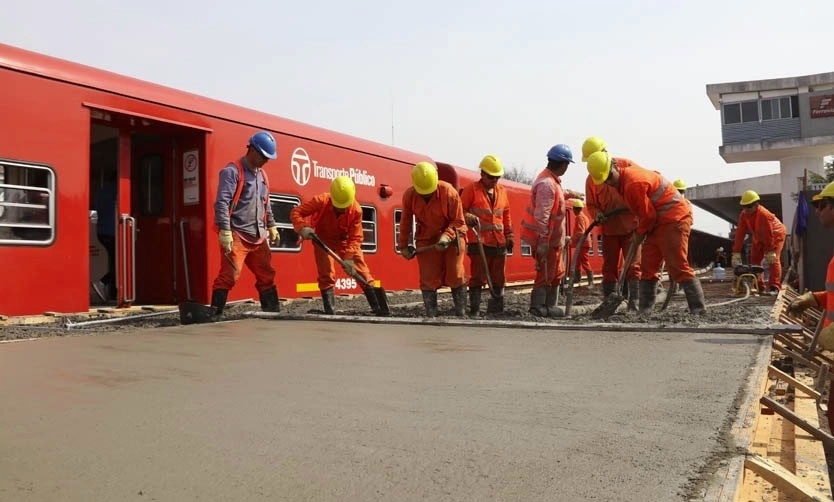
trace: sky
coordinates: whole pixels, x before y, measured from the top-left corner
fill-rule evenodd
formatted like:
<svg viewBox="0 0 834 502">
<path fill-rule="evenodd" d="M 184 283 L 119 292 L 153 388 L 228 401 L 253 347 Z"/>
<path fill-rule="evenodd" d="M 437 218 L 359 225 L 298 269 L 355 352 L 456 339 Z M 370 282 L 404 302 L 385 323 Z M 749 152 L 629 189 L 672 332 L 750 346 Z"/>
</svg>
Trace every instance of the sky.
<svg viewBox="0 0 834 502">
<path fill-rule="evenodd" d="M 403 2 L 388 1 L 240 1 L 214 4 L 189 0 L 147 0 L 131 3 L 90 0 L 41 2 L 9 2 L 0 18 L 0 42 L 9 44 L 428 155 L 432 159 L 474 169 L 485 154 L 496 154 L 505 164 L 535 175 L 544 167 L 546 151 L 557 142 L 570 145 L 578 161 L 583 140 L 592 134 L 604 138 L 614 156 L 626 157 L 673 180 L 681 178 L 690 186 L 778 173 L 778 162 L 726 164 L 717 151 L 721 144 L 720 115 L 706 96 L 706 84 L 834 72 L 833 0 L 808 0 L 790 5 L 782 1 L 579 1 L 478 0 Z M 730 225 L 696 208 L 694 228 L 726 236 Z M 580 161 L 563 176 L 563 187 L 584 192 L 585 166 Z"/>
</svg>

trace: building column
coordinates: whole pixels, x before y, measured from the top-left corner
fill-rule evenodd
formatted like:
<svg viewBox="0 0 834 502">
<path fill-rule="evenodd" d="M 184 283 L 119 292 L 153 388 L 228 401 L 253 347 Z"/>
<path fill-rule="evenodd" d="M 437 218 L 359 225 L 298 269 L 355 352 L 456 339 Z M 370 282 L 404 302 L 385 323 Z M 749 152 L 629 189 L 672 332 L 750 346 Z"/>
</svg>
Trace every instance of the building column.
<svg viewBox="0 0 834 502">
<path fill-rule="evenodd" d="M 823 157 L 793 157 L 780 160 L 781 190 L 782 220 L 787 229 L 788 235 L 793 232 L 792 226 L 797 204 L 794 198 L 802 188 L 802 177 L 806 175 L 806 171 L 824 174 L 824 161 Z"/>
</svg>

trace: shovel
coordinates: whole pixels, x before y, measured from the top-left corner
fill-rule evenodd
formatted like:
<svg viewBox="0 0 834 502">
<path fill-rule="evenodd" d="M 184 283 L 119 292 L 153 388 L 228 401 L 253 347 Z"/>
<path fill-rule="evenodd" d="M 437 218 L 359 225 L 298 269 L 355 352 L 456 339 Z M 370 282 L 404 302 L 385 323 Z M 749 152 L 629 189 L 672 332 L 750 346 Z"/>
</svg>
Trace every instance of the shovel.
<svg viewBox="0 0 834 502">
<path fill-rule="evenodd" d="M 188 258 L 185 231 L 185 226 L 188 222 L 184 219 L 180 221 L 180 231 L 183 266 L 185 277 L 186 294 L 187 300 L 179 303 L 178 308 L 180 316 L 180 321 L 183 325 L 199 323 L 205 323 L 212 322 L 215 311 L 214 307 L 208 306 L 193 300 L 191 294 Z M 230 262 L 231 260 L 226 252 L 226 257 Z"/>
<path fill-rule="evenodd" d="M 573 298 L 573 284 L 579 255 L 579 251 L 590 234 L 594 227 L 598 225 L 600 221 L 594 220 L 583 233 L 578 241 L 571 259 L 570 268 L 565 296 L 565 316 L 570 316 Z M 611 216 L 626 211 L 627 207 L 618 207 L 602 214 L 606 219 Z"/>
<path fill-rule="evenodd" d="M 594 319 L 600 319 L 607 320 L 618 308 L 624 299 L 621 293 L 627 271 L 633 262 L 636 256 L 636 251 L 641 242 L 632 240 L 621 270 L 617 285 L 616 290 L 603 300 L 601 304 L 591 312 L 590 317 Z"/>
<path fill-rule="evenodd" d="M 386 316 L 390 315 L 390 310 L 387 299 L 387 296 L 383 288 L 373 286 L 362 276 L 354 271 L 354 273 L 350 275 L 361 284 L 363 290 L 372 289 L 379 305 L 380 309 L 380 314 Z M 345 264 L 341 257 L 331 249 L 313 232 L 311 238 L 316 245 L 317 245 L 332 257 L 344 270 Z"/>
<path fill-rule="evenodd" d="M 498 300 L 502 296 L 494 287 L 485 253 L 478 226 L 473 226 L 472 230 L 476 237 L 477 245 L 482 265 L 486 276 L 487 282 L 491 297 Z"/>
</svg>

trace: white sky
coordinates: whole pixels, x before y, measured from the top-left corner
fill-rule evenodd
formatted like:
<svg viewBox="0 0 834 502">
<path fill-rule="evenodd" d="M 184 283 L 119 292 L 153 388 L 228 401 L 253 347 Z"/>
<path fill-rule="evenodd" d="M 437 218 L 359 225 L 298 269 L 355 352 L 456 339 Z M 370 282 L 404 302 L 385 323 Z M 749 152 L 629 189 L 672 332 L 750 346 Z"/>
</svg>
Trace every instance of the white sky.
<svg viewBox="0 0 834 502">
<path fill-rule="evenodd" d="M 419 2 L 373 1 L 239 1 L 213 4 L 191 0 L 148 0 L 133 3 L 87 0 L 48 2 L 7 2 L 0 17 L 0 42 L 124 74 L 383 143 L 394 143 L 399 147 L 429 155 L 436 160 L 474 168 L 485 153 L 496 153 L 505 163 L 536 174 L 544 165 L 546 151 L 555 143 L 569 143 L 579 161 L 582 140 L 593 134 L 605 138 L 613 155 L 627 157 L 672 179 L 683 178 L 690 186 L 778 172 L 778 163 L 726 164 L 720 156 L 720 114 L 706 97 L 706 84 L 801 75 L 834 71 L 834 0 L 780 1 L 561 1 L 428 0 Z M 696 208 L 695 228 L 726 236 L 728 225 Z M 565 175 L 564 186 L 583 192 L 586 170 L 581 162 Z"/>
</svg>

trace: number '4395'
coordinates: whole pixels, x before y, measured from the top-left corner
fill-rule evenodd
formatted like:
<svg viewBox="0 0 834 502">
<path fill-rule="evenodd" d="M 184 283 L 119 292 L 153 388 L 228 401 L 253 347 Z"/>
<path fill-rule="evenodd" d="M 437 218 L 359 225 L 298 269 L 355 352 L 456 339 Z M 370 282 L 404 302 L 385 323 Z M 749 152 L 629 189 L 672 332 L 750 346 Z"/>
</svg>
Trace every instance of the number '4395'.
<svg viewBox="0 0 834 502">
<path fill-rule="evenodd" d="M 343 290 L 353 289 L 357 287 L 357 281 L 353 278 L 340 278 L 336 280 L 335 287 L 337 289 Z"/>
</svg>

